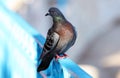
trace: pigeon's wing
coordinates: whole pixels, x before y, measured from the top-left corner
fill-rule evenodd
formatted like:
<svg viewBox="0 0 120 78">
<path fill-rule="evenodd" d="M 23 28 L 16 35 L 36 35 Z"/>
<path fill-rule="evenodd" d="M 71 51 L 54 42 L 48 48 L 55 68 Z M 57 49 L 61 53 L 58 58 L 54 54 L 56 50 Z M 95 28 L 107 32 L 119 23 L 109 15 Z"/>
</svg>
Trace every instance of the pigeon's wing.
<svg viewBox="0 0 120 78">
<path fill-rule="evenodd" d="M 47 34 L 47 38 L 45 43 L 43 49 L 40 59 L 41 59 L 41 62 L 37 69 L 37 73 L 38 72 L 42 70 L 46 70 L 44 69 L 48 68 L 49 65 L 54 56 L 54 53 L 51 53 L 55 51 L 53 50 L 55 50 L 60 38 L 58 34 L 51 29 L 50 29 Z"/>
<path fill-rule="evenodd" d="M 54 50 L 57 45 L 57 44 L 59 41 L 59 35 L 51 29 L 50 28 L 47 34 L 47 38 L 45 43 L 43 49 L 40 59 L 41 59 L 48 53 L 53 50 Z"/>
<path fill-rule="evenodd" d="M 74 34 L 73 36 L 72 43 L 71 47 L 72 46 L 73 46 L 75 42 L 77 37 L 77 33 L 75 27 L 73 26 L 72 25 Z"/>
</svg>

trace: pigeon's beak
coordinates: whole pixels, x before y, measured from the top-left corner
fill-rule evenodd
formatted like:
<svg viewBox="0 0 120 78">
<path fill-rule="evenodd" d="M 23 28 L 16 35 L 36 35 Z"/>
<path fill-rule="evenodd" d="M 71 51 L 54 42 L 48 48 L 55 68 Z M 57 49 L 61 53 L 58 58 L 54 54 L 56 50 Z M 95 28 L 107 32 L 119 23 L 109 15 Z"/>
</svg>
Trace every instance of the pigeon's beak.
<svg viewBox="0 0 120 78">
<path fill-rule="evenodd" d="M 46 13 L 45 16 L 51 15 L 50 14 L 50 13 Z"/>
</svg>

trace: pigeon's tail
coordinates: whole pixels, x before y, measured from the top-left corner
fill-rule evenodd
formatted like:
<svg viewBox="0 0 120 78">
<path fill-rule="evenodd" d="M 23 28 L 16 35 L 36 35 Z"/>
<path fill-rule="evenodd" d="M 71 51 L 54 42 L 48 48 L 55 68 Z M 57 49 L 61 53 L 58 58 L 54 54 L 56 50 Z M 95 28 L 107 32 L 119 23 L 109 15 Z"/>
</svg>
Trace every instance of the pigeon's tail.
<svg viewBox="0 0 120 78">
<path fill-rule="evenodd" d="M 47 53 L 41 60 L 41 62 L 37 69 L 37 72 L 39 72 L 48 68 L 50 64 L 50 63 L 55 56 L 56 55 L 51 52 Z"/>
</svg>

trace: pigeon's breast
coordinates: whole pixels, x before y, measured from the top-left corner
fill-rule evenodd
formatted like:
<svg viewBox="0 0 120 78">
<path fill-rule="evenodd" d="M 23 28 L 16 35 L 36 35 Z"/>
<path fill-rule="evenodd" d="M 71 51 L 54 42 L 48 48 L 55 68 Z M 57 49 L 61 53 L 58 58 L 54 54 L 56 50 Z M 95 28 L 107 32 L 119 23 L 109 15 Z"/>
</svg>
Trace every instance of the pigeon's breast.
<svg viewBox="0 0 120 78">
<path fill-rule="evenodd" d="M 60 39 L 58 45 L 59 48 L 63 48 L 64 47 L 72 40 L 73 36 L 73 31 L 71 30 L 71 26 L 61 26 L 61 27 L 57 29 L 58 35 L 59 33 Z"/>
</svg>

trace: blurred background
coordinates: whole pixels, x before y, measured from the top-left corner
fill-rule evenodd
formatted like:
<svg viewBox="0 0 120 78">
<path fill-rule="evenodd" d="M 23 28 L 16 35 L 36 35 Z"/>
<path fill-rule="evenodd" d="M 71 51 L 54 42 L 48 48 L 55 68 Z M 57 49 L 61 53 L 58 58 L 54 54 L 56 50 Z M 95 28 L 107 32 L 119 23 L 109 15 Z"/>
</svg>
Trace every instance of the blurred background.
<svg viewBox="0 0 120 78">
<path fill-rule="evenodd" d="M 52 21 L 51 17 L 45 17 L 45 15 L 48 11 L 49 8 L 54 6 L 55 7 L 59 8 L 65 16 L 75 27 L 78 35 L 77 40 L 75 44 L 71 49 L 67 51 L 67 53 L 73 61 L 80 65 L 81 69 L 82 68 L 91 75 L 94 77 L 92 78 L 120 78 L 120 31 L 120 9 L 119 11 L 120 5 L 120 0 L 7 0 L 7 1 L 6 5 L 12 10 L 20 15 L 38 31 L 45 37 L 48 30 L 52 25 Z"/>
</svg>

